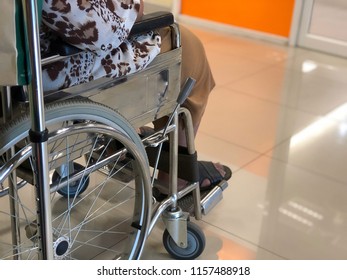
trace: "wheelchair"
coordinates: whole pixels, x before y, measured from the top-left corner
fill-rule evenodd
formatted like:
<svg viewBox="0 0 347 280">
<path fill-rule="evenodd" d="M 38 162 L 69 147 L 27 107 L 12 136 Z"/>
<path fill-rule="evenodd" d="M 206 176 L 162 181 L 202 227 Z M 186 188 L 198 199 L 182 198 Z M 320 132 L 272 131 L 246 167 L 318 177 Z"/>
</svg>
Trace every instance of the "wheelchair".
<svg viewBox="0 0 347 280">
<path fill-rule="evenodd" d="M 31 82 L 13 86 L 6 85 L 1 88 L 2 120 L 0 135 L 0 259 L 30 260 L 47 259 L 140 259 L 147 238 L 161 217 L 164 222 L 163 245 L 172 257 L 178 259 L 195 259 L 204 251 L 205 237 L 203 231 L 191 221 L 191 216 L 199 220 L 211 210 L 222 198 L 222 193 L 228 185 L 225 180 L 209 192 L 200 193 L 196 151 L 194 145 L 194 136 L 191 118 L 188 110 L 180 107 L 194 85 L 194 80 L 188 79 L 184 87 L 180 88 L 180 75 L 181 53 L 179 27 L 170 13 L 160 12 L 144 16 L 144 20 L 136 23 L 131 33 L 144 32 L 152 28 L 170 27 L 172 36 L 172 50 L 157 56 L 147 68 L 134 74 L 114 79 L 104 78 L 54 92 L 42 92 L 41 66 L 77 53 L 75 48 L 62 44 L 58 46 L 58 53 L 41 58 L 38 41 L 39 1 L 25 0 L 23 5 L 27 42 L 31 73 Z M 169 173 L 169 194 L 160 200 L 156 195 L 156 177 L 159 169 Z M 168 122 L 162 129 L 142 135 L 139 129 L 164 116 Z M 177 125 L 181 120 L 185 124 L 188 148 L 178 147 Z M 186 189 L 177 191 L 177 178 L 182 178 L 190 182 Z"/>
</svg>

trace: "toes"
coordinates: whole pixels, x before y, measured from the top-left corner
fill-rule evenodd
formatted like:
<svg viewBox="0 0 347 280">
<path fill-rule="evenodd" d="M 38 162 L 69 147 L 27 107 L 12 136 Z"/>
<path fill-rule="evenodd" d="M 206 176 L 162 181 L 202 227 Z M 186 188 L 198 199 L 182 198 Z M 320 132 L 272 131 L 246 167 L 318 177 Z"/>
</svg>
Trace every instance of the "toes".
<svg viewBox="0 0 347 280">
<path fill-rule="evenodd" d="M 224 177 L 226 173 L 222 164 L 218 163 L 214 163 L 214 165 L 218 171 L 221 175 L 223 177 Z"/>
<path fill-rule="evenodd" d="M 211 184 L 209 179 L 204 179 L 201 184 L 200 187 L 200 188 L 209 187 L 210 185 Z"/>
</svg>

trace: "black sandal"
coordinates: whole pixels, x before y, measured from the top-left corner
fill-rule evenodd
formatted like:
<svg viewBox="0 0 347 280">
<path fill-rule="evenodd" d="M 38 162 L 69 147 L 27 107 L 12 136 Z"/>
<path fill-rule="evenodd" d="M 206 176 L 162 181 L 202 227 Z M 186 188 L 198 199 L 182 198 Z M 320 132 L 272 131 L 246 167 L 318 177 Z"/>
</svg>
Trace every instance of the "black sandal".
<svg viewBox="0 0 347 280">
<path fill-rule="evenodd" d="M 232 176 L 232 172 L 230 168 L 224 165 L 222 165 L 225 172 L 224 176 L 221 175 L 219 171 L 215 166 L 213 162 L 209 161 L 198 161 L 199 175 L 200 180 L 199 178 L 200 189 L 203 190 L 207 190 L 211 189 L 217 185 L 222 181 L 228 181 L 231 177 Z M 210 182 L 210 185 L 205 187 L 201 187 L 202 184 L 204 180 L 206 180 L 207 178 Z"/>
</svg>

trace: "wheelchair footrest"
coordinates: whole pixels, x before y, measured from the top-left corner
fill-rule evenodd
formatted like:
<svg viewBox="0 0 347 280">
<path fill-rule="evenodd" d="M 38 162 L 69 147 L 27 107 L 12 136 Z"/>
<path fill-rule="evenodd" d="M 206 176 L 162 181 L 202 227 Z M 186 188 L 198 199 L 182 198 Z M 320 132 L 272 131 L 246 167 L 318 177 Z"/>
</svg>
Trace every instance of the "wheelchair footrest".
<svg viewBox="0 0 347 280">
<path fill-rule="evenodd" d="M 203 215 L 207 215 L 223 198 L 223 192 L 228 186 L 228 181 L 221 181 L 219 184 L 208 190 L 200 190 L 200 202 L 201 212 Z M 187 194 L 183 194 L 184 190 L 178 193 L 178 205 L 183 211 L 189 213 L 191 217 L 195 215 L 194 202 L 194 197 L 192 191 Z M 169 196 L 161 191 L 166 190 L 165 186 L 159 184 L 155 180 L 153 191 L 153 195 L 157 202 L 161 202 Z"/>
<path fill-rule="evenodd" d="M 223 198 L 223 191 L 228 187 L 228 183 L 225 181 L 223 181 L 217 185 L 212 189 L 208 190 L 201 190 L 200 194 L 201 196 L 201 202 L 200 202 L 202 214 L 207 215 Z M 189 194 L 183 197 L 178 200 L 178 204 L 181 208 L 184 211 L 190 213 L 191 216 L 194 216 L 194 198 L 191 192 Z"/>
</svg>

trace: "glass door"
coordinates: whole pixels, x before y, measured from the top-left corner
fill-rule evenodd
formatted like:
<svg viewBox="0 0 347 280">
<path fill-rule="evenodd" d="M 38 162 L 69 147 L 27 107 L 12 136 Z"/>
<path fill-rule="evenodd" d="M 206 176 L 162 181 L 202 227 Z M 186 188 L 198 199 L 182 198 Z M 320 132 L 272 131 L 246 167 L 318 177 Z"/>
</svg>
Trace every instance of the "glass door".
<svg viewBox="0 0 347 280">
<path fill-rule="evenodd" d="M 347 0 L 305 0 L 303 6 L 303 10 L 297 45 L 325 52 L 336 55 L 347 57 Z"/>
</svg>

